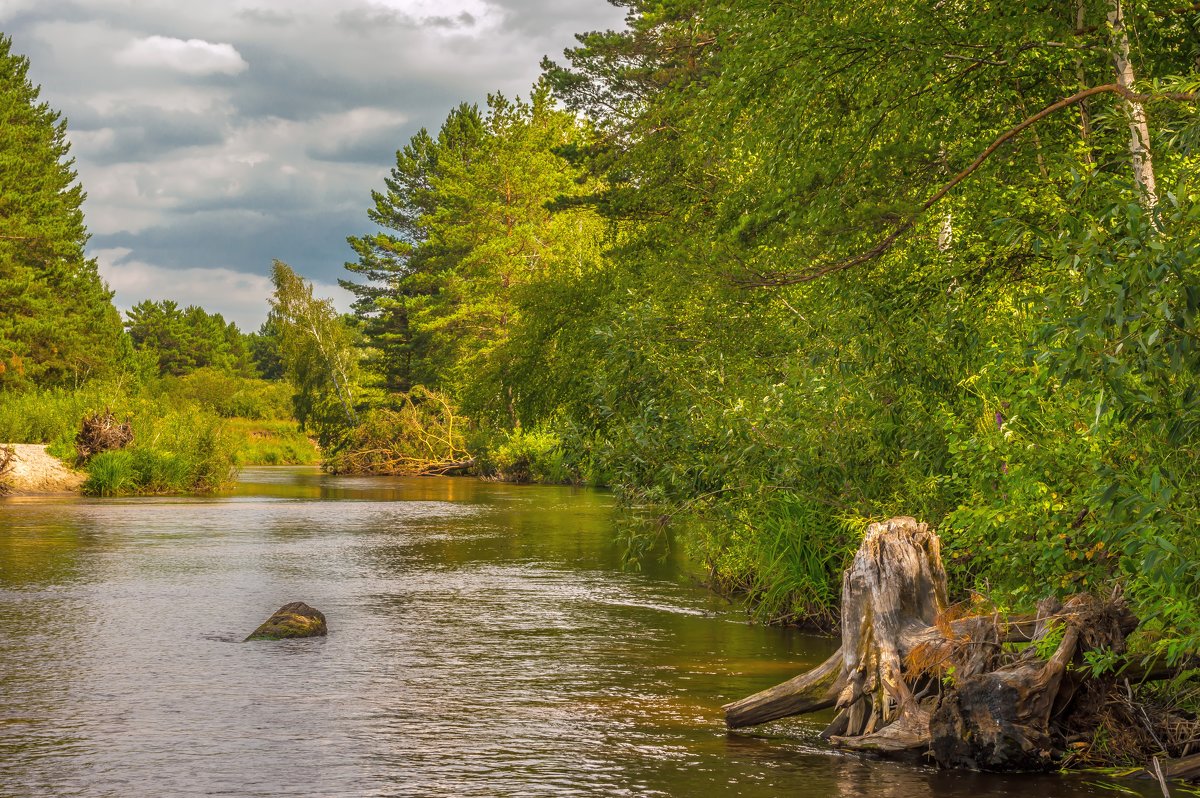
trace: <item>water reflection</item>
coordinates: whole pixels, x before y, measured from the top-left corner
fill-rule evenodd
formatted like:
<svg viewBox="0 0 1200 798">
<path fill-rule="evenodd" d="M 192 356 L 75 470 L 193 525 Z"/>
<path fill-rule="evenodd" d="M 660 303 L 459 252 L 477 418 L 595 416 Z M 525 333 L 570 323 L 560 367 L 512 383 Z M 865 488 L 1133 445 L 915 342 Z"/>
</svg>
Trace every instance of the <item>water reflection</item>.
<svg viewBox="0 0 1200 798">
<path fill-rule="evenodd" d="M 563 488 L 515 487 L 461 479 L 335 479 L 305 468 L 251 470 L 233 493 L 213 499 L 0 501 L 0 795 L 141 795 L 504 796 L 508 795 L 955 796 L 1103 794 L 1080 780 L 994 778 L 871 762 L 832 753 L 817 738 L 823 719 L 786 721 L 752 733 L 727 734 L 720 720 L 720 704 L 779 681 L 826 658 L 834 641 L 754 626 L 698 586 L 678 562 L 651 563 L 643 573 L 624 572 L 610 532 L 611 503 L 604 493 Z M 331 634 L 321 640 L 234 644 L 281 603 L 302 598 L 327 613 Z"/>
</svg>

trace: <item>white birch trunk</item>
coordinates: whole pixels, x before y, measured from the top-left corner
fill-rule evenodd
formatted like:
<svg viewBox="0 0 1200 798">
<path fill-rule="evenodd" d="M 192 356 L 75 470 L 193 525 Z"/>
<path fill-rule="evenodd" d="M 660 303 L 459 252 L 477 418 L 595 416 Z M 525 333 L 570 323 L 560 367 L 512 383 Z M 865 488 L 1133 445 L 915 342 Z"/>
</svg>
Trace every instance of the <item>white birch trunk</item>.
<svg viewBox="0 0 1200 798">
<path fill-rule="evenodd" d="M 1130 150 L 1135 181 L 1139 188 L 1143 205 L 1149 210 L 1157 206 L 1158 200 L 1150 146 L 1149 132 L 1144 106 L 1140 103 L 1129 100 L 1131 140 Z M 1130 54 L 1130 45 L 1120 0 L 1110 0 L 1108 18 L 1112 30 L 1114 63 L 1116 70 L 1117 84 L 1131 91 L 1135 91 L 1135 79 Z"/>
</svg>

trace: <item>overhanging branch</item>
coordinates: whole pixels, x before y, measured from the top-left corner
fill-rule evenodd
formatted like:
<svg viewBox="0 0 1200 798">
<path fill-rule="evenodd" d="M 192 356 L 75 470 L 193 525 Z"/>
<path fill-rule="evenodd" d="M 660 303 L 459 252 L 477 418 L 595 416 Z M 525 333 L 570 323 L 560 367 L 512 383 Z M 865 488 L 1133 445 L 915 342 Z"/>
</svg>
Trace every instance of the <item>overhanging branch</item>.
<svg viewBox="0 0 1200 798">
<path fill-rule="evenodd" d="M 1161 101 L 1194 102 L 1199 98 L 1196 92 L 1138 93 L 1115 83 L 1111 83 L 1083 90 L 1050 105 L 1001 134 L 967 166 L 927 199 L 910 218 L 898 226 L 871 248 L 857 255 L 844 259 L 819 264 L 800 272 L 766 274 L 739 282 L 746 287 L 784 286 L 804 283 L 872 261 L 889 251 L 903 236 L 914 228 L 925 212 L 946 196 L 958 185 L 976 171 L 1003 145 L 1045 118 L 1097 95 L 1109 93 L 1118 95 L 1130 102 L 1143 104 Z"/>
</svg>

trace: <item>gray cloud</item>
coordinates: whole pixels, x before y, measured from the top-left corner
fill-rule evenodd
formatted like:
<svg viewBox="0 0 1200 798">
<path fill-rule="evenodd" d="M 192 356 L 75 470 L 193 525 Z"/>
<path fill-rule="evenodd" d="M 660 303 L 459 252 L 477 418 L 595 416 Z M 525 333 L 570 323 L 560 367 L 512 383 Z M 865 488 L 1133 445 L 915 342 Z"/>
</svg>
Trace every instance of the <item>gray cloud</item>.
<svg viewBox="0 0 1200 798">
<path fill-rule="evenodd" d="M 90 245 L 125 308 L 148 296 L 200 303 L 252 328 L 266 315 L 261 295 L 272 257 L 285 260 L 331 292 L 350 253 L 344 237 L 369 232 L 366 208 L 400 148 L 421 126 L 435 129 L 459 101 L 482 102 L 490 91 L 527 94 L 542 54 L 556 55 L 574 43 L 573 33 L 620 26 L 622 13 L 603 0 L 293 0 L 216 0 L 202 4 L 132 3 L 127 0 L 0 0 L 0 28 L 13 37 L 15 50 L 30 56 L 32 78 L 43 86 L 43 99 L 67 115 L 77 169 L 89 197 L 85 209 L 93 235 Z"/>
</svg>

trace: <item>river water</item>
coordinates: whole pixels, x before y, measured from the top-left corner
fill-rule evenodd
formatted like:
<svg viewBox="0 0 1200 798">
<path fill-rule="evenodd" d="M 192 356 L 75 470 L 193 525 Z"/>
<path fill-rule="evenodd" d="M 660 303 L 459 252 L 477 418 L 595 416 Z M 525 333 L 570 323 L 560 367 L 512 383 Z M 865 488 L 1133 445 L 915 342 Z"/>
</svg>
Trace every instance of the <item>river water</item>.
<svg viewBox="0 0 1200 798">
<path fill-rule="evenodd" d="M 515 486 L 470 480 L 329 477 L 311 469 L 250 469 L 232 494 L 211 499 L 0 499 L 0 796 L 814 796 L 1073 796 L 1117 794 L 1089 778 L 984 776 L 885 763 L 833 753 L 817 737 L 827 717 L 793 719 L 747 733 L 726 733 L 719 705 L 784 680 L 824 659 L 836 645 L 829 639 L 746 624 L 744 613 L 708 592 L 678 561 L 650 562 L 639 571 L 622 568 L 607 494 L 571 488 Z M 304 600 L 326 613 L 331 632 L 320 640 L 238 643 L 282 603 Z"/>
</svg>

